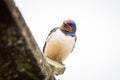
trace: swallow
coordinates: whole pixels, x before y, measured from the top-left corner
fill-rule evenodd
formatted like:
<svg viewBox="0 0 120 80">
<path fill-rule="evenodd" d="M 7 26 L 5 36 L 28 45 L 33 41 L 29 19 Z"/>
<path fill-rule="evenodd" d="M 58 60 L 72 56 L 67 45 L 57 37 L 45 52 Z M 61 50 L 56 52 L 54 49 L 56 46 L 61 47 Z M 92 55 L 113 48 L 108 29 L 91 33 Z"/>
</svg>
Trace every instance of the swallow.
<svg viewBox="0 0 120 80">
<path fill-rule="evenodd" d="M 45 42 L 43 49 L 43 54 L 53 60 L 57 62 L 62 63 L 68 56 L 73 50 L 75 46 L 76 40 L 77 38 L 75 32 L 76 34 L 76 28 L 77 30 L 76 25 L 76 23 L 72 20 L 71 19 L 67 19 L 66 21 L 65 19 L 60 27 L 56 27 L 52 29 L 48 35 L 48 36 Z"/>
</svg>

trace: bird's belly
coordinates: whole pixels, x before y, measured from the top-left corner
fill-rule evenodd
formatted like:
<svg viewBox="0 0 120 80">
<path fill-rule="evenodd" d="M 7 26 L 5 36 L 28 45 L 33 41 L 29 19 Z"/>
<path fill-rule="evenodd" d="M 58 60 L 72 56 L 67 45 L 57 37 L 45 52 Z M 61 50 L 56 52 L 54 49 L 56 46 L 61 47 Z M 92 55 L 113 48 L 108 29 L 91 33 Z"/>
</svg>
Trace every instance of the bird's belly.
<svg viewBox="0 0 120 80">
<path fill-rule="evenodd" d="M 69 55 L 70 52 L 71 54 L 71 51 L 73 48 L 75 42 L 74 38 L 70 36 L 66 36 L 62 33 L 58 34 L 59 33 L 55 33 L 49 38 L 49 42 L 48 40 L 45 50 L 45 55 L 59 62 L 63 62 L 65 58 Z"/>
</svg>

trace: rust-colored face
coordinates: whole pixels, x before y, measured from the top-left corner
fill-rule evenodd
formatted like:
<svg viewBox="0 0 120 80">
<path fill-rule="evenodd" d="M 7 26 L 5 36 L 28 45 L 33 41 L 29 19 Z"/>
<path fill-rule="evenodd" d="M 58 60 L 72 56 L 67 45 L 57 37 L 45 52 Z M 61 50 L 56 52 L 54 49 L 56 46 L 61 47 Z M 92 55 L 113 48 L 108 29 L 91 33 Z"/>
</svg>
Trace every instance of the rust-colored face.
<svg viewBox="0 0 120 80">
<path fill-rule="evenodd" d="M 60 28 L 63 30 L 70 32 L 72 32 L 72 27 L 66 23 L 64 21 Z"/>
</svg>

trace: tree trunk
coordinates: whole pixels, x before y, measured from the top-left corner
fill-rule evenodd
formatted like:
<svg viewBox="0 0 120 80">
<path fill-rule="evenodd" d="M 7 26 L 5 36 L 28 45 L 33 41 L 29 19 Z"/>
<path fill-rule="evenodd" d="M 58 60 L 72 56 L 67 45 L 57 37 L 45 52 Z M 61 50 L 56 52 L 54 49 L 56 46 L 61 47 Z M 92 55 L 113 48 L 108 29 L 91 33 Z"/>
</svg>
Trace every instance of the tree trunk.
<svg viewBox="0 0 120 80">
<path fill-rule="evenodd" d="M 46 61 L 46 60 L 43 56 L 34 39 L 25 22 L 23 18 L 18 9 L 17 7 L 16 9 L 15 2 L 14 4 L 13 0 L 0 0 L 0 80 L 55 80 L 54 76 L 53 71 L 50 66 Z"/>
</svg>

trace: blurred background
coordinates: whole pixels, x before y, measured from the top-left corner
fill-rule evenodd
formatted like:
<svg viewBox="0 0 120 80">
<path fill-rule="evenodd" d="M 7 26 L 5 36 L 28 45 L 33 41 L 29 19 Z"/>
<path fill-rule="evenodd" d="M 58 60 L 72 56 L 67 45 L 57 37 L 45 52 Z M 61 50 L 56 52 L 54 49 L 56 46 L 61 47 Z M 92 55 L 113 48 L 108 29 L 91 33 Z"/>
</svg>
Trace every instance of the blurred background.
<svg viewBox="0 0 120 80">
<path fill-rule="evenodd" d="M 64 80 L 120 80 L 120 0 L 14 0 L 17 6 L 21 12 L 34 37 L 38 44 L 41 50 L 42 50 L 43 47 L 46 39 L 51 29 L 55 27 L 59 27 L 65 19 L 72 19 L 76 22 L 77 26 L 77 31 L 76 36 L 77 34 L 77 40 L 76 45 L 74 50 L 70 55 L 64 62 L 65 63 L 67 68 L 64 74 L 59 76 L 56 76 L 57 79 Z"/>
</svg>

